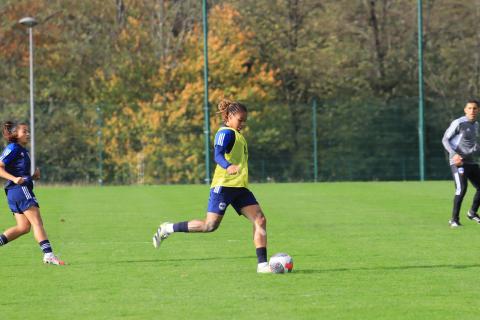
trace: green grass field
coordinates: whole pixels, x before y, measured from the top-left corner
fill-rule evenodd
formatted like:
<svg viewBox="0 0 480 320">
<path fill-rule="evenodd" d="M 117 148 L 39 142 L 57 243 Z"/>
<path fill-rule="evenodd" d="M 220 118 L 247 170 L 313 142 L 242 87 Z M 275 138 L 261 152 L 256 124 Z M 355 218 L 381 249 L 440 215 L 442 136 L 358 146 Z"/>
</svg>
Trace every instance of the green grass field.
<svg viewBox="0 0 480 320">
<path fill-rule="evenodd" d="M 256 259 L 251 237 L 251 224 L 229 208 L 219 230 L 210 234 L 174 234 L 156 251 L 151 244 L 151 237 L 159 223 L 165 221 L 181 221 L 204 216 L 208 195 L 208 186 L 85 187 L 38 187 L 36 192 L 50 239 L 56 252 L 70 264 L 65 267 L 46 266 L 41 263 L 41 252 L 30 233 L 0 249 L 0 319 L 13 319 L 417 319 L 477 319 L 480 261 L 478 250 L 480 226 L 466 219 L 464 213 L 471 201 L 472 187 L 465 201 L 462 216 L 465 227 L 451 231 L 447 225 L 452 203 L 453 182 L 438 182 L 279 184 L 253 184 L 251 188 L 268 217 L 269 253 L 286 252 L 293 256 L 295 265 L 293 274 L 256 274 Z M 14 223 L 3 197 L 1 202 L 0 229 L 5 229 Z"/>
</svg>

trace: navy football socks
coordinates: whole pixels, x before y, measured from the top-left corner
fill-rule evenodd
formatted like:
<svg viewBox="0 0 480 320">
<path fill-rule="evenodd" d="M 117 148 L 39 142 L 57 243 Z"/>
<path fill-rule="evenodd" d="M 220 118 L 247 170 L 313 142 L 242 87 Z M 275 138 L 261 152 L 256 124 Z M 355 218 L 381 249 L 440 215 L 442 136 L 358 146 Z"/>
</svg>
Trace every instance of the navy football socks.
<svg viewBox="0 0 480 320">
<path fill-rule="evenodd" d="M 260 248 L 256 248 L 256 253 L 258 261 L 258 263 L 262 263 L 267 262 L 267 251 L 266 247 L 262 247 Z"/>
<path fill-rule="evenodd" d="M 175 223 L 173 226 L 174 233 L 175 232 L 189 232 L 188 227 L 188 221 L 184 221 L 184 222 Z"/>
<path fill-rule="evenodd" d="M 4 234 L 1 234 L 0 237 L 0 246 L 6 245 L 9 241 L 8 240 Z"/>
<path fill-rule="evenodd" d="M 44 254 L 48 253 L 52 253 L 52 248 L 50 243 L 48 239 L 46 240 L 42 240 L 44 241 L 39 242 L 39 244 Z"/>
</svg>

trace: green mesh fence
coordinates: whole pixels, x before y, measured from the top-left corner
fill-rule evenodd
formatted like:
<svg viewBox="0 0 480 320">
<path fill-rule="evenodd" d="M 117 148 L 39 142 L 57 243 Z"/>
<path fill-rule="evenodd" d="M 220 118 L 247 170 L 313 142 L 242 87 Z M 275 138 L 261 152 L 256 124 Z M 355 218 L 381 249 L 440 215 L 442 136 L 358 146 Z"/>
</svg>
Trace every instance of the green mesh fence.
<svg viewBox="0 0 480 320">
<path fill-rule="evenodd" d="M 418 123 L 418 106 L 417 97 L 392 99 L 386 102 L 374 99 L 358 100 L 319 100 L 316 114 L 318 181 L 419 180 Z M 37 164 L 42 170 L 44 181 L 59 183 L 97 183 L 101 177 L 105 183 L 171 183 L 162 163 L 140 157 L 132 159 L 134 171 L 117 172 L 103 164 L 109 156 L 101 153 L 105 142 L 100 140 L 98 134 L 110 114 L 97 112 L 97 106 L 65 105 L 61 103 L 39 103 L 36 107 Z M 270 117 L 259 118 L 251 117 L 248 122 L 249 130 L 245 133 L 249 143 L 249 157 L 250 181 L 258 182 L 314 181 L 312 104 L 290 105 L 281 102 L 263 106 L 249 105 L 250 110 L 261 111 L 268 107 Z M 444 132 L 452 120 L 463 115 L 463 99 L 427 99 L 425 110 L 425 169 L 426 179 L 450 179 L 450 172 L 441 141 Z M 0 116 L 2 120 L 13 119 L 28 121 L 28 103 L 0 103 Z M 201 183 L 204 178 L 200 176 L 193 179 L 183 179 L 180 183 Z M 185 164 L 185 170 L 192 168 L 180 153 L 177 160 L 180 165 Z M 203 144 L 200 137 L 197 152 L 201 154 Z M 153 179 L 149 179 L 150 169 L 158 175 Z M 205 165 L 200 165 L 197 169 L 201 173 Z M 212 140 L 216 129 L 212 127 Z M 212 159 L 212 171 L 215 166 Z M 181 135 L 181 131 L 174 133 Z"/>
</svg>

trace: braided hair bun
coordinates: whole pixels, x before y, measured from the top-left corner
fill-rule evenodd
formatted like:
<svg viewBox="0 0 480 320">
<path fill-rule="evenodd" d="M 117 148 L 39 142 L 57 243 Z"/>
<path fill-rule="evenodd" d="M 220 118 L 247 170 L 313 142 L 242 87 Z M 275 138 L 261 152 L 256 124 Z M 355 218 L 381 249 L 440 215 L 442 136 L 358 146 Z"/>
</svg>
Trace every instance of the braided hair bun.
<svg viewBox="0 0 480 320">
<path fill-rule="evenodd" d="M 218 105 L 218 107 L 219 113 L 223 113 L 227 111 L 228 108 L 232 102 L 232 101 L 225 99 L 223 99 Z"/>
<path fill-rule="evenodd" d="M 18 127 L 17 123 L 16 123 L 12 121 L 6 121 L 3 125 L 2 133 L 4 138 L 9 142 L 16 142 L 17 138 L 17 127 Z"/>
</svg>

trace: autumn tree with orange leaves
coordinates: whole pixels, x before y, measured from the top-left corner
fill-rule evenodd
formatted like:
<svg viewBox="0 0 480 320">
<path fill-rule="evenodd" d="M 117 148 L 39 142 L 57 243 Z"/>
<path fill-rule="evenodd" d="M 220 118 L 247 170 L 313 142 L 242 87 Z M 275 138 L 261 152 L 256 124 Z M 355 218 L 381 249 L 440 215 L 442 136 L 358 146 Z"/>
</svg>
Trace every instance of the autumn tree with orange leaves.
<svg viewBox="0 0 480 320">
<path fill-rule="evenodd" d="M 156 93 L 148 100 L 140 99 L 122 102 L 122 107 L 107 120 L 105 129 L 107 161 L 109 170 L 121 172 L 122 182 L 132 182 L 145 178 L 145 182 L 202 182 L 205 175 L 203 124 L 203 101 L 204 95 L 202 26 L 197 23 L 187 36 L 180 55 L 166 57 L 165 62 L 149 77 L 139 80 L 152 87 Z M 216 110 L 216 104 L 224 97 L 243 101 L 248 105 L 264 106 L 271 100 L 278 85 L 274 71 L 268 69 L 266 65 L 258 63 L 256 50 L 251 43 L 253 33 L 240 28 L 236 21 L 239 17 L 239 13 L 231 7 L 225 5 L 212 8 L 210 14 L 209 48 L 210 62 L 210 99 L 212 103 L 212 111 Z M 104 80 L 102 87 L 116 93 L 124 84 L 121 79 L 112 74 L 109 79 Z M 141 37 L 141 24 L 130 18 L 128 29 L 133 31 L 122 35 L 131 43 L 131 37 Z M 142 74 L 140 69 L 149 70 L 149 65 L 136 65 L 126 66 L 126 71 Z M 218 127 L 220 118 L 213 114 L 210 120 L 213 132 Z M 261 115 L 262 107 L 251 112 L 250 117 L 257 117 Z M 137 38 L 138 44 L 143 41 Z M 102 72 L 97 73 L 103 78 Z"/>
</svg>

